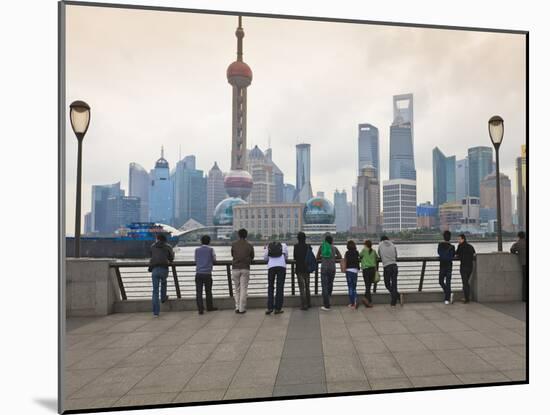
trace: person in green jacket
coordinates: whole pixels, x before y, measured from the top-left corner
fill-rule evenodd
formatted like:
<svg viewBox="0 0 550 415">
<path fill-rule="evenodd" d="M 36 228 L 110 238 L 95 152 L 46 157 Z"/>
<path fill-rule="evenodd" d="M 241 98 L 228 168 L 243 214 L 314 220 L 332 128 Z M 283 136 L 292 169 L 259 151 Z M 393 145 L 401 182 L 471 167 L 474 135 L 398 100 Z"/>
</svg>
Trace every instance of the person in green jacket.
<svg viewBox="0 0 550 415">
<path fill-rule="evenodd" d="M 361 267 L 365 284 L 365 295 L 362 301 L 365 306 L 370 308 L 372 305 L 371 286 L 374 281 L 375 275 L 378 265 L 379 258 L 376 252 L 372 247 L 372 242 L 369 240 L 365 240 L 364 247 L 360 253 Z"/>
</svg>

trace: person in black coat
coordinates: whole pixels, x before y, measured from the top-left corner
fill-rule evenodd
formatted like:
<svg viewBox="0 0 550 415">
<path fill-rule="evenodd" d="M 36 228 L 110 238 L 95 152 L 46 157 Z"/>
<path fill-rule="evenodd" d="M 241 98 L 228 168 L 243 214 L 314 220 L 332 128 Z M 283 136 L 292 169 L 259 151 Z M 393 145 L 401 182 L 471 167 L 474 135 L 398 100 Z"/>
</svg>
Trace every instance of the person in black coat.
<svg viewBox="0 0 550 415">
<path fill-rule="evenodd" d="M 311 307 L 310 290 L 310 275 L 307 268 L 306 257 L 308 250 L 311 249 L 310 245 L 306 244 L 306 236 L 304 232 L 299 232 L 297 235 L 298 243 L 294 245 L 293 256 L 295 263 L 295 272 L 297 276 L 299 286 L 301 305 L 301 310 L 306 310 Z"/>
<path fill-rule="evenodd" d="M 456 256 L 460 261 L 460 272 L 462 280 L 464 296 L 463 303 L 470 303 L 470 287 L 469 280 L 471 275 L 473 271 L 473 267 L 475 254 L 475 250 L 473 246 L 467 242 L 464 234 L 460 234 L 458 241 L 458 247 L 456 252 Z"/>
<path fill-rule="evenodd" d="M 455 255 L 455 248 L 450 242 L 451 236 L 451 232 L 447 230 L 443 232 L 443 237 L 444 241 L 439 243 L 438 248 L 438 253 L 440 261 L 439 279 L 439 283 L 444 292 L 444 303 L 447 305 L 452 303 L 453 301 L 451 289 L 452 265 L 452 261 Z"/>
</svg>

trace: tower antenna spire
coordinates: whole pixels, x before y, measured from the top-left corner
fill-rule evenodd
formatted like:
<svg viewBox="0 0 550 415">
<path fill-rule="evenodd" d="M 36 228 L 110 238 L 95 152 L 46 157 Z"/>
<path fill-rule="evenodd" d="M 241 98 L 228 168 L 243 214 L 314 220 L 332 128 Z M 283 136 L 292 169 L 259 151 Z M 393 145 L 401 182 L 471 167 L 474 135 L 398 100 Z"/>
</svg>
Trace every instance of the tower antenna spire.
<svg viewBox="0 0 550 415">
<path fill-rule="evenodd" d="M 161 149 L 161 158 L 164 158 L 164 148 L 162 144 Z"/>
<path fill-rule="evenodd" d="M 243 49 L 243 43 L 244 31 L 242 27 L 242 16 L 238 16 L 238 27 L 235 33 L 237 38 L 237 61 L 242 61 Z"/>
</svg>

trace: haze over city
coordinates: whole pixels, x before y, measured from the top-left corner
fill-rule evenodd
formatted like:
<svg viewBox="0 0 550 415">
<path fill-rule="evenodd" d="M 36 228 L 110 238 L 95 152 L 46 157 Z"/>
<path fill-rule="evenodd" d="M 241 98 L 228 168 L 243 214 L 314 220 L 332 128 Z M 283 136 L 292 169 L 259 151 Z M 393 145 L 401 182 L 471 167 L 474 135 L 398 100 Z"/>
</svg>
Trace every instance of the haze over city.
<svg viewBox="0 0 550 415">
<path fill-rule="evenodd" d="M 380 134 L 380 180 L 388 180 L 389 158 L 389 127 L 393 120 L 392 95 L 414 93 L 414 152 L 417 175 L 418 203 L 432 199 L 432 149 L 437 145 L 447 156 L 466 157 L 468 147 L 491 146 L 487 130 L 487 119 L 497 113 L 505 119 L 505 133 L 501 153 L 501 171 L 515 183 L 515 160 L 525 139 L 525 38 L 517 35 L 244 17 L 244 59 L 252 67 L 253 79 L 248 91 L 248 148 L 258 145 L 264 151 L 270 141 L 274 160 L 285 174 L 285 182 L 295 184 L 295 145 L 302 142 L 311 143 L 311 172 L 313 192 L 323 191 L 330 200 L 335 189 L 345 189 L 351 201 L 351 188 L 357 178 L 357 124 L 369 123 L 378 127 Z M 119 182 L 128 190 L 128 164 L 135 161 L 150 170 L 159 157 L 161 144 L 172 169 L 180 156 L 195 154 L 198 168 L 207 173 L 216 160 L 223 171 L 229 171 L 231 143 L 231 90 L 225 75 L 226 66 L 235 59 L 235 16 L 226 16 L 70 6 L 67 10 L 67 102 L 84 98 L 92 108 L 91 125 L 84 141 L 83 186 L 83 214 L 89 210 L 91 185 Z M 67 231 L 73 229 L 76 167 L 76 141 L 67 123 Z"/>
</svg>

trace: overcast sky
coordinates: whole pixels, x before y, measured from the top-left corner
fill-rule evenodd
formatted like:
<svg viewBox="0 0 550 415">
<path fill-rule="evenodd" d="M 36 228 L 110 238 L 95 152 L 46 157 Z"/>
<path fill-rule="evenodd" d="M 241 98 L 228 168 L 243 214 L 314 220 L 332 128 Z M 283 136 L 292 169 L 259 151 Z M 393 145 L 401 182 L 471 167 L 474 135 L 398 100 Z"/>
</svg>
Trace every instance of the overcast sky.
<svg viewBox="0 0 550 415">
<path fill-rule="evenodd" d="M 486 121 L 496 113 L 505 119 L 505 133 L 501 153 L 501 170 L 511 178 L 514 194 L 516 178 L 514 163 L 525 140 L 525 37 L 521 35 L 244 17 L 244 59 L 253 70 L 253 81 L 248 90 L 248 148 L 256 144 L 265 151 L 270 136 L 274 160 L 285 174 L 285 182 L 295 184 L 295 143 L 306 142 L 311 144 L 313 192 L 324 191 L 330 200 L 336 188 L 347 190 L 349 200 L 357 171 L 357 124 L 368 122 L 378 127 L 380 135 L 381 180 L 387 180 L 389 168 L 389 128 L 392 121 L 392 95 L 414 93 L 415 157 L 418 182 L 418 202 L 432 200 L 432 150 L 436 145 L 447 155 L 465 158 L 468 146 L 491 145 Z M 207 172 L 216 160 L 223 171 L 229 170 L 231 142 L 231 88 L 226 79 L 226 67 L 236 59 L 236 16 L 213 15 L 76 6 L 67 6 L 66 89 L 67 104 L 76 99 L 86 100 L 92 108 L 91 124 L 84 140 L 82 214 L 91 210 L 91 185 L 120 182 L 128 191 L 128 164 L 135 161 L 149 171 L 160 156 L 160 146 L 164 145 L 166 158 L 172 169 L 180 156 L 195 154 L 198 168 Z M 67 231 L 73 231 L 76 165 L 76 141 L 67 120 Z"/>
</svg>

